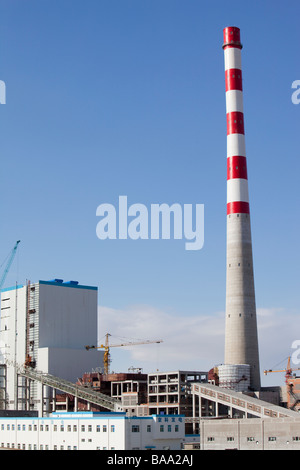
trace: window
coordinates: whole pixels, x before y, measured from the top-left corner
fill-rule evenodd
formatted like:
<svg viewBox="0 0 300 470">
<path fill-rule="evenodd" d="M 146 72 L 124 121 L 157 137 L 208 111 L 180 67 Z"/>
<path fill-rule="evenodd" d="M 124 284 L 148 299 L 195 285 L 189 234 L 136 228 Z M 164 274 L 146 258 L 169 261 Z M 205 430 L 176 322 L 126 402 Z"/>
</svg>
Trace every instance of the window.
<svg viewBox="0 0 300 470">
<path fill-rule="evenodd" d="M 234 441 L 234 437 L 230 436 L 228 437 L 227 438 L 228 443 L 229 442 L 233 442 Z"/>
<path fill-rule="evenodd" d="M 293 436 L 292 439 L 294 441 L 300 441 L 300 437 L 298 436 Z"/>
<path fill-rule="evenodd" d="M 255 440 L 255 438 L 253 437 L 247 437 L 247 441 L 250 442 L 256 441 Z"/>
<path fill-rule="evenodd" d="M 268 439 L 268 441 L 273 442 L 277 440 L 277 438 L 273 436 L 270 436 Z"/>
<path fill-rule="evenodd" d="M 73 425 L 73 432 L 77 432 L 77 425 Z"/>
<path fill-rule="evenodd" d="M 107 426 L 105 425 L 103 425 L 103 432 L 107 432 Z"/>
<path fill-rule="evenodd" d="M 164 432 L 164 425 L 160 425 L 160 432 Z"/>
<path fill-rule="evenodd" d="M 70 432 L 71 432 L 71 425 L 68 425 L 67 427 L 67 431 Z"/>
<path fill-rule="evenodd" d="M 81 432 L 85 432 L 85 426 L 83 425 L 81 425 Z"/>
<path fill-rule="evenodd" d="M 170 425 L 168 425 L 168 432 L 171 432 L 173 430 L 171 428 L 173 427 Z"/>
<path fill-rule="evenodd" d="M 212 442 L 216 439 L 213 437 L 207 437 L 207 441 L 210 442 Z"/>
<path fill-rule="evenodd" d="M 175 432 L 179 432 L 179 425 L 175 425 Z"/>
<path fill-rule="evenodd" d="M 102 431 L 101 430 L 101 426 L 99 425 L 97 425 L 96 430 L 98 432 Z"/>
<path fill-rule="evenodd" d="M 147 432 L 151 432 L 151 425 L 147 425 Z"/>
<path fill-rule="evenodd" d="M 115 425 L 111 425 L 111 432 L 115 432 Z"/>
<path fill-rule="evenodd" d="M 92 432 L 92 425 L 88 425 L 88 432 Z"/>
<path fill-rule="evenodd" d="M 140 429 L 138 425 L 132 425 L 132 432 L 140 432 Z"/>
<path fill-rule="evenodd" d="M 54 425 L 53 427 L 53 431 L 55 431 L 56 433 L 57 429 L 57 425 Z"/>
</svg>

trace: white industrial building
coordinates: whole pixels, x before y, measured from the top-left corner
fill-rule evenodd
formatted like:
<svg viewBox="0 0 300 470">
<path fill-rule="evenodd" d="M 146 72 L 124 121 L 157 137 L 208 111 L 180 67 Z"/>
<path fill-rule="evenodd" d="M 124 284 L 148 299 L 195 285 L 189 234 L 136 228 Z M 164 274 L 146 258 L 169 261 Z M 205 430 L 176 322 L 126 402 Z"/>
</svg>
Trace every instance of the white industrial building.
<svg viewBox="0 0 300 470">
<path fill-rule="evenodd" d="M 103 365 L 103 352 L 95 350 L 87 351 L 84 346 L 88 344 L 97 344 L 97 287 L 81 285 L 76 281 L 64 282 L 58 278 L 51 281 L 39 281 L 32 284 L 28 282 L 26 286 L 18 286 L 2 290 L 1 297 L 0 348 L 0 408 L 9 410 L 24 409 L 37 410 L 42 414 L 41 385 L 36 382 L 30 384 L 25 377 L 19 377 L 14 364 L 22 365 L 27 364 L 40 371 L 74 382 L 84 373 Z"/>
<path fill-rule="evenodd" d="M 0 447 L 27 450 L 145 450 L 149 449 L 156 450 L 181 450 L 181 444 L 184 439 L 184 416 L 159 416 L 155 415 L 146 417 L 127 417 L 125 413 L 100 413 L 84 412 L 82 413 L 54 413 L 48 417 L 39 418 L 29 417 L 6 417 L 0 418 Z"/>
</svg>

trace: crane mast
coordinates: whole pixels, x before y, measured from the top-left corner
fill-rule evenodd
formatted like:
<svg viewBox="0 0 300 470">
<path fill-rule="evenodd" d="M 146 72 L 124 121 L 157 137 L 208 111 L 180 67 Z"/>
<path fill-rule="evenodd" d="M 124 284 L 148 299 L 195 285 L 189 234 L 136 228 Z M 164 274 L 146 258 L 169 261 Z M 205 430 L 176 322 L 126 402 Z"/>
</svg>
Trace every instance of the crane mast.
<svg viewBox="0 0 300 470">
<path fill-rule="evenodd" d="M 10 268 L 16 254 L 17 249 L 20 242 L 20 240 L 18 240 L 15 245 L 10 254 L 9 257 L 7 264 L 2 275 L 0 279 L 0 291 L 1 291 Z"/>
</svg>

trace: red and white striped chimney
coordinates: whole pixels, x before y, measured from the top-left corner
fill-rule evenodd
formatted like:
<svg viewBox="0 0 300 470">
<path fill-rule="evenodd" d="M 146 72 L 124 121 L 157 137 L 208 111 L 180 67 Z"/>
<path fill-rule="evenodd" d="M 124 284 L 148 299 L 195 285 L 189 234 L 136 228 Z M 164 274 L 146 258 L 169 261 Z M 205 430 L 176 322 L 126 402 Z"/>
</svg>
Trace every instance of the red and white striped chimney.
<svg viewBox="0 0 300 470">
<path fill-rule="evenodd" d="M 236 27 L 225 27 L 224 32 L 224 41 L 223 45 L 225 64 L 226 103 L 227 123 L 227 267 L 226 290 L 226 317 L 225 340 L 225 364 L 249 364 L 251 373 L 250 379 L 251 389 L 260 390 L 260 378 L 256 310 L 253 268 L 248 183 L 245 141 L 243 102 L 243 83 L 242 78 L 240 29 Z"/>
</svg>

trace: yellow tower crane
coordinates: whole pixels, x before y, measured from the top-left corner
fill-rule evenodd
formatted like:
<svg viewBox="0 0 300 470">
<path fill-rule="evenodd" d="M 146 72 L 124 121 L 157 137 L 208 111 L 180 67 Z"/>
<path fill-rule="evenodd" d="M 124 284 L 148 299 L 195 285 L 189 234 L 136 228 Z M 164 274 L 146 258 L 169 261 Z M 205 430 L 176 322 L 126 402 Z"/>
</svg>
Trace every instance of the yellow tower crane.
<svg viewBox="0 0 300 470">
<path fill-rule="evenodd" d="M 101 344 L 100 346 L 85 346 L 85 349 L 89 350 L 92 349 L 104 349 L 104 356 L 103 360 L 104 366 L 104 374 L 107 374 L 106 375 L 110 373 L 110 348 L 113 347 L 120 347 L 138 345 L 146 344 L 161 343 L 164 341 L 162 340 L 147 340 L 135 342 L 126 342 L 119 344 L 109 344 L 109 337 L 111 336 L 108 332 L 105 336 L 105 345 Z"/>
<path fill-rule="evenodd" d="M 275 370 L 269 369 L 271 370 L 264 370 L 264 375 L 267 375 L 268 373 L 279 372 L 285 372 L 286 384 L 288 380 L 290 378 L 291 378 L 293 370 L 294 371 L 300 370 L 300 368 L 291 368 L 291 361 L 290 363 L 291 358 L 289 355 L 286 369 L 279 370 Z"/>
</svg>

